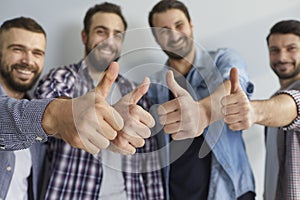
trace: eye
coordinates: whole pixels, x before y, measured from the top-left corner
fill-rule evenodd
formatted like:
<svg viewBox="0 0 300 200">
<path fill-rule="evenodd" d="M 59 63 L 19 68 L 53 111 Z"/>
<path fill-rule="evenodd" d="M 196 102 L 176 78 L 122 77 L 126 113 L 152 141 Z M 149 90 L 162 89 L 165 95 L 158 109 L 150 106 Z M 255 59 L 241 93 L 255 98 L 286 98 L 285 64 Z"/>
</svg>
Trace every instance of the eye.
<svg viewBox="0 0 300 200">
<path fill-rule="evenodd" d="M 182 23 L 180 23 L 176 25 L 176 29 L 178 30 L 179 28 L 179 30 L 185 25 Z"/>
<path fill-rule="evenodd" d="M 122 33 L 116 33 L 114 36 L 115 39 L 121 41 L 123 40 L 124 34 Z"/>
<path fill-rule="evenodd" d="M 292 51 L 293 52 L 298 50 L 299 49 L 295 46 L 290 46 L 290 48 L 289 46 L 287 50 L 290 52 Z"/>
<path fill-rule="evenodd" d="M 24 48 L 20 47 L 16 47 L 18 46 L 14 47 L 13 46 L 12 51 L 16 52 L 20 52 L 24 51 Z"/>
<path fill-rule="evenodd" d="M 106 31 L 104 29 L 100 28 L 96 30 L 96 33 L 99 35 L 105 35 L 106 33 Z"/>
<path fill-rule="evenodd" d="M 158 32 L 159 35 L 163 35 L 168 33 L 168 29 L 164 28 L 160 28 L 158 31 Z"/>
<path fill-rule="evenodd" d="M 38 51 L 33 51 L 33 54 L 37 57 L 43 57 L 44 56 L 44 52 L 37 50 Z"/>
<path fill-rule="evenodd" d="M 270 48 L 269 50 L 270 54 L 274 54 L 272 55 L 277 54 L 281 51 L 279 49 L 275 48 Z"/>
</svg>

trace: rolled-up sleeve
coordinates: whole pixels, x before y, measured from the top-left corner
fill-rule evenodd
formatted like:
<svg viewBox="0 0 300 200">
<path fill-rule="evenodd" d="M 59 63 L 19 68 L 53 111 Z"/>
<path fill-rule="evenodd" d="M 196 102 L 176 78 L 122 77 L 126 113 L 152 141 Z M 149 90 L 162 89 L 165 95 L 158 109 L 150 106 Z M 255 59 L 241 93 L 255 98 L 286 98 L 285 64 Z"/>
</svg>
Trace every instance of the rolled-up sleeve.
<svg viewBox="0 0 300 200">
<path fill-rule="evenodd" d="M 238 69 L 239 75 L 239 80 L 242 87 L 244 91 L 247 95 L 249 97 L 251 97 L 254 91 L 254 86 L 252 82 L 249 79 L 247 71 L 247 67 L 246 63 L 239 53 L 232 49 L 228 48 L 224 48 L 222 49 L 218 49 L 218 50 L 215 57 L 216 66 L 217 65 L 219 70 L 223 77 L 223 80 L 229 80 L 230 75 L 230 71 L 232 67 L 236 67 Z"/>
<path fill-rule="evenodd" d="M 295 102 L 296 103 L 297 111 L 297 116 L 292 123 L 284 127 L 283 126 L 283 130 L 289 130 L 300 129 L 300 91 L 298 90 L 283 90 L 276 93 L 277 95 L 280 94 L 287 94 L 291 96 Z"/>
</svg>

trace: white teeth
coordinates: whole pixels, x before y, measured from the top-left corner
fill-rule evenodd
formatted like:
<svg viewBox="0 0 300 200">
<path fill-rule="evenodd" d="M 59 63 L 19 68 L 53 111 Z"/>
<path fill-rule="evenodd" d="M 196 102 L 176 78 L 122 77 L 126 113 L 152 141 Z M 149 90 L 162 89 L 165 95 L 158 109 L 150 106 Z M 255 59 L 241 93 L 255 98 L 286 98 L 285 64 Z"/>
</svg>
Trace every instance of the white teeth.
<svg viewBox="0 0 300 200">
<path fill-rule="evenodd" d="M 16 70 L 19 72 L 26 75 L 30 75 L 32 72 L 27 70 L 23 70 L 19 69 L 20 70 Z"/>
<path fill-rule="evenodd" d="M 111 55 L 112 53 L 112 51 L 103 49 L 101 49 L 101 51 L 103 54 L 107 54 Z"/>
</svg>

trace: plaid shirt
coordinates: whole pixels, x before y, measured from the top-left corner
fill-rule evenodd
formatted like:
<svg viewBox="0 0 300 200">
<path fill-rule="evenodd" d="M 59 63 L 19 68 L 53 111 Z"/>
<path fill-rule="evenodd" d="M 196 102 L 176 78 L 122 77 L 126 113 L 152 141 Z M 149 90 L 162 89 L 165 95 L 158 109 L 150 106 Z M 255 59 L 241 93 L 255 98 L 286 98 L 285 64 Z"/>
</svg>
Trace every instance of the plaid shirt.
<svg viewBox="0 0 300 200">
<path fill-rule="evenodd" d="M 77 200 L 98 200 L 101 188 L 102 174 L 102 169 L 101 158 L 96 158 L 91 154 L 79 149 L 73 148 L 68 144 L 61 140 L 53 138 L 49 138 L 48 155 L 48 159 L 50 163 L 50 174 L 45 195 L 45 199 L 60 200 L 68 200 L 72 199 Z M 154 152 L 157 148 L 157 143 L 154 137 L 147 139 L 144 147 L 137 149 L 137 154 L 130 156 L 122 156 L 122 163 L 123 174 L 127 199 L 142 200 L 150 199 L 155 200 L 163 199 L 163 188 L 158 155 Z M 51 70 L 39 83 L 35 93 L 38 98 L 45 98 L 62 96 L 75 97 L 83 95 L 93 88 L 93 81 L 90 76 L 84 61 L 79 62 L 79 63 Z M 117 80 L 117 84 L 122 95 L 124 95 L 131 91 L 136 85 L 119 75 Z M 149 104 L 145 97 L 138 103 L 145 108 L 149 108 Z M 141 154 L 148 152 L 147 156 Z"/>
<path fill-rule="evenodd" d="M 279 170 L 277 184 L 276 196 L 276 200 L 280 200 L 282 199 L 289 200 L 300 199 L 300 94 L 299 90 L 286 90 L 284 91 L 280 91 L 279 94 L 282 93 L 290 95 L 294 100 L 297 106 L 298 115 L 294 121 L 289 125 L 285 127 L 280 127 L 278 130 L 278 136 L 277 140 L 278 150 Z"/>
<path fill-rule="evenodd" d="M 265 190 L 264 199 L 289 200 L 300 199 L 300 90 L 300 80 L 294 83 L 284 90 L 279 91 L 274 95 L 281 94 L 287 94 L 291 96 L 294 100 L 297 106 L 298 114 L 296 118 L 292 123 L 287 126 L 283 127 L 276 128 L 270 128 L 266 129 L 267 133 L 266 137 L 267 143 L 270 142 L 269 145 L 267 144 L 266 170 L 265 185 Z"/>
</svg>

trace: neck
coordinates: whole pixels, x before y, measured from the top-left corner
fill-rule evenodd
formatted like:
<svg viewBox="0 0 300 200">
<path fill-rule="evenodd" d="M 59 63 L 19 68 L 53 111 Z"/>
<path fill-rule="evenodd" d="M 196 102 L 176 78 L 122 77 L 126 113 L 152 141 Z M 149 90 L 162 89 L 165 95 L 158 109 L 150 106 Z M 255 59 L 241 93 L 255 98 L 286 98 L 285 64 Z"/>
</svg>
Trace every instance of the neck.
<svg viewBox="0 0 300 200">
<path fill-rule="evenodd" d="M 195 57 L 195 49 L 194 46 L 192 50 L 185 58 L 178 60 L 169 58 L 168 62 L 169 62 L 170 67 L 177 71 L 178 72 L 183 75 L 185 75 L 189 72 L 192 67 L 193 62 Z"/>
<path fill-rule="evenodd" d="M 0 83 L 3 88 L 9 97 L 18 99 L 22 99 L 25 95 L 25 92 L 20 92 L 15 90 L 8 86 L 4 80 L 3 80 L 1 76 L 0 77 Z"/>
<path fill-rule="evenodd" d="M 292 84 L 297 81 L 300 80 L 300 72 L 298 75 L 292 78 L 288 79 L 279 79 L 280 84 L 281 88 L 280 89 L 282 90 L 287 88 Z"/>
<path fill-rule="evenodd" d="M 94 69 L 92 66 L 88 65 L 88 70 L 89 68 L 90 75 L 93 81 L 98 81 L 102 80 L 104 73 L 105 72 L 100 72 Z"/>
<path fill-rule="evenodd" d="M 102 80 L 104 73 L 103 71 L 99 71 L 95 69 L 92 65 L 92 64 L 89 63 L 88 58 L 87 60 L 86 58 L 85 63 L 88 69 L 89 73 L 89 74 L 94 82 L 96 81 L 100 82 L 98 81 Z"/>
</svg>

